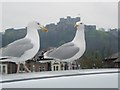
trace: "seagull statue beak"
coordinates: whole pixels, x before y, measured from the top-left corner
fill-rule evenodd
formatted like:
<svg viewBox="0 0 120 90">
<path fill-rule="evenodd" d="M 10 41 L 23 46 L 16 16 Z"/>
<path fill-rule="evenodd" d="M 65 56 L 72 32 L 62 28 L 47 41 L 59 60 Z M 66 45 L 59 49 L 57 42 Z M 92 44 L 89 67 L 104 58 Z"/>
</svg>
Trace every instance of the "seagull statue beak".
<svg viewBox="0 0 120 90">
<path fill-rule="evenodd" d="M 48 32 L 48 29 L 43 26 L 40 27 L 43 32 Z"/>
<path fill-rule="evenodd" d="M 78 27 L 80 25 L 75 24 L 74 27 Z"/>
</svg>

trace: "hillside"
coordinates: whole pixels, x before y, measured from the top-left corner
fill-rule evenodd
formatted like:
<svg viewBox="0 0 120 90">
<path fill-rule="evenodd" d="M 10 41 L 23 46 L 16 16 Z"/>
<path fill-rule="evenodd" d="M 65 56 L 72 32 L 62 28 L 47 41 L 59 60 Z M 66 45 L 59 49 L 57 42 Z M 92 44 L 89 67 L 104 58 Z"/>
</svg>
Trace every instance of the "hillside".
<svg viewBox="0 0 120 90">
<path fill-rule="evenodd" d="M 107 31 L 104 31 L 96 30 L 96 26 L 94 25 L 86 25 L 85 28 L 86 43 L 87 47 L 86 51 L 83 57 L 83 58 L 93 56 L 98 58 L 99 56 L 101 60 L 103 58 L 108 56 L 114 53 L 118 52 L 118 31 L 116 30 L 112 31 L 112 30 L 105 32 Z M 49 31 L 48 33 L 44 33 L 40 31 L 38 31 L 40 35 L 41 39 L 41 50 L 44 49 L 46 49 L 50 47 L 57 47 L 67 42 L 71 41 L 74 37 L 76 30 L 74 27 L 75 22 L 79 21 L 80 19 L 79 17 L 75 18 L 67 17 L 66 19 L 62 18 L 60 20 L 56 25 L 53 23 L 46 25 Z M 3 47 L 16 40 L 22 38 L 26 35 L 26 28 L 16 30 L 12 28 L 8 29 L 7 29 L 3 35 L 2 33 L 2 45 Z M 1 37 L 1 33 L 0 35 Z"/>
</svg>

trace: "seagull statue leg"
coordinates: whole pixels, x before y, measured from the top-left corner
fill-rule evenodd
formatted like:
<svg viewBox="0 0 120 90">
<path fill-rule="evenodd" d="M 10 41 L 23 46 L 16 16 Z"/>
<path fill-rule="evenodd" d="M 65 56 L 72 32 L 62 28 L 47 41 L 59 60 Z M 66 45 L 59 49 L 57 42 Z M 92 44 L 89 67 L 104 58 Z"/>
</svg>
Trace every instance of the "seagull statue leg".
<svg viewBox="0 0 120 90">
<path fill-rule="evenodd" d="M 17 66 L 17 73 L 19 73 L 20 69 L 20 63 L 18 63 Z"/>
<path fill-rule="evenodd" d="M 72 66 L 72 62 L 69 62 L 69 70 L 73 70 Z"/>
<path fill-rule="evenodd" d="M 25 69 L 27 72 L 31 72 L 25 64 L 25 62 L 23 65 Z"/>
<path fill-rule="evenodd" d="M 71 62 L 68 62 L 68 70 L 71 70 Z"/>
</svg>

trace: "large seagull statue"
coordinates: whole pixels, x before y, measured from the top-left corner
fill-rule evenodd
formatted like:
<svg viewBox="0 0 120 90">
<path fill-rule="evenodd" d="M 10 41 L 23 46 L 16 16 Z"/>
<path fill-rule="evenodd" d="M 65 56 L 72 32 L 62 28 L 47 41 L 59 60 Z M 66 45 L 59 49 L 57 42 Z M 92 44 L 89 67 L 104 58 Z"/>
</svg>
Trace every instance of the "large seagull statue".
<svg viewBox="0 0 120 90">
<path fill-rule="evenodd" d="M 72 63 L 73 61 L 78 59 L 84 54 L 86 47 L 85 39 L 84 28 L 84 24 L 83 23 L 79 21 L 79 23 L 78 21 L 75 25 L 75 27 L 77 27 L 76 35 L 75 35 L 74 39 L 70 42 L 66 43 L 59 47 L 55 49 L 50 50 L 45 53 L 44 54 L 44 58 L 51 58 L 57 60 L 66 61 L 64 62 L 69 62 L 71 65 L 71 61 Z M 70 64 L 69 68 L 71 66 Z"/>
<path fill-rule="evenodd" d="M 37 30 L 40 29 L 45 32 L 49 31 L 43 26 L 39 23 L 35 21 L 32 22 L 30 22 L 27 27 L 27 33 L 25 37 L 21 39 L 17 40 L 3 48 L 2 48 L 0 52 L 1 52 L 1 60 L 5 61 L 9 61 L 14 62 L 18 65 L 17 72 L 19 72 L 21 62 L 23 64 L 25 69 L 29 72 L 31 71 L 26 67 L 25 62 L 26 61 L 29 59 L 33 58 L 38 52 L 40 47 L 40 38 Z"/>
</svg>

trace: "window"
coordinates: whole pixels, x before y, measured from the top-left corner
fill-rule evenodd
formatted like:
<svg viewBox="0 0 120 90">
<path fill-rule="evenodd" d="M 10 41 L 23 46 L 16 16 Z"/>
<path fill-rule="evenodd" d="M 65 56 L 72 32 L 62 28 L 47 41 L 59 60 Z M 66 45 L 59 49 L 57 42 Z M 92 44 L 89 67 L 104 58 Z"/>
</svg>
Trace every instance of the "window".
<svg viewBox="0 0 120 90">
<path fill-rule="evenodd" d="M 42 67 L 42 71 L 45 71 L 45 67 Z"/>
<path fill-rule="evenodd" d="M 40 66 L 39 70 L 42 71 L 42 68 Z"/>
<path fill-rule="evenodd" d="M 58 71 L 58 66 L 56 66 L 56 71 Z"/>
<path fill-rule="evenodd" d="M 64 70 L 64 67 L 62 63 L 61 68 L 61 70 Z"/>
<path fill-rule="evenodd" d="M 33 72 L 35 72 L 35 65 L 33 65 Z"/>
<path fill-rule="evenodd" d="M 0 64 L 0 73 L 5 74 L 7 74 L 7 64 Z"/>
<path fill-rule="evenodd" d="M 4 65 L 3 67 L 3 73 L 7 72 L 6 71 L 6 67 Z"/>
<path fill-rule="evenodd" d="M 55 67 L 55 65 L 53 70 L 55 71 L 56 70 Z"/>
</svg>

